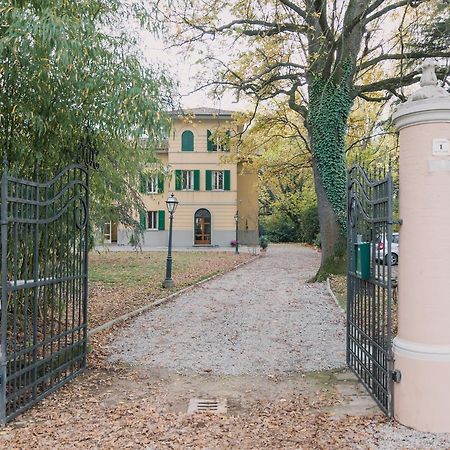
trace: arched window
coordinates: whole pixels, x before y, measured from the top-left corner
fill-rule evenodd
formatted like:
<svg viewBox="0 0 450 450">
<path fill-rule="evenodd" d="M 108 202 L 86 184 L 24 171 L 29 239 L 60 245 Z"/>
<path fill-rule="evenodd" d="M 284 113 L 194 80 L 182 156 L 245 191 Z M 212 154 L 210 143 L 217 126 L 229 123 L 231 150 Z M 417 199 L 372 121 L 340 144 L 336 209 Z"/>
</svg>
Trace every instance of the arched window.
<svg viewBox="0 0 450 450">
<path fill-rule="evenodd" d="M 203 208 L 196 211 L 194 219 L 194 244 L 199 245 L 211 245 L 211 214 L 209 210 Z"/>
<path fill-rule="evenodd" d="M 181 150 L 184 151 L 194 151 L 194 136 L 192 131 L 187 130 L 182 133 L 182 139 Z"/>
</svg>

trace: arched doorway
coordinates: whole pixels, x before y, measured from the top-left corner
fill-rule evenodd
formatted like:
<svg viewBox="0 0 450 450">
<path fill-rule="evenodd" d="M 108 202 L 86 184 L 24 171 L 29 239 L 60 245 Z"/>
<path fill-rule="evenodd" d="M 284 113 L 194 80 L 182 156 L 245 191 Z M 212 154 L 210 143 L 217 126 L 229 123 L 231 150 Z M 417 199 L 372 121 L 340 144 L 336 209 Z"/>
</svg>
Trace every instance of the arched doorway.
<svg viewBox="0 0 450 450">
<path fill-rule="evenodd" d="M 211 213 L 206 209 L 203 208 L 196 211 L 194 221 L 194 245 L 211 245 Z"/>
</svg>

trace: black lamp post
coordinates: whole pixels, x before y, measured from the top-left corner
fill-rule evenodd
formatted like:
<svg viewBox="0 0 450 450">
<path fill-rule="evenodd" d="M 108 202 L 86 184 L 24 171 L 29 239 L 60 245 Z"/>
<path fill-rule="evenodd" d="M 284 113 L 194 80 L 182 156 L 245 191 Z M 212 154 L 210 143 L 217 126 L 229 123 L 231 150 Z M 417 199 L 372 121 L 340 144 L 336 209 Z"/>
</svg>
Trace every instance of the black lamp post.
<svg viewBox="0 0 450 450">
<path fill-rule="evenodd" d="M 166 201 L 167 209 L 169 213 L 169 230 L 168 253 L 166 267 L 166 277 L 163 283 L 163 288 L 172 288 L 174 285 L 172 278 L 172 242 L 173 220 L 173 216 L 179 202 L 176 198 L 172 192 L 169 197 Z"/>
<path fill-rule="evenodd" d="M 237 210 L 235 216 L 234 214 L 235 224 L 235 242 L 236 240 L 235 253 L 237 254 L 239 253 L 239 249 L 238 232 L 239 212 Z"/>
</svg>

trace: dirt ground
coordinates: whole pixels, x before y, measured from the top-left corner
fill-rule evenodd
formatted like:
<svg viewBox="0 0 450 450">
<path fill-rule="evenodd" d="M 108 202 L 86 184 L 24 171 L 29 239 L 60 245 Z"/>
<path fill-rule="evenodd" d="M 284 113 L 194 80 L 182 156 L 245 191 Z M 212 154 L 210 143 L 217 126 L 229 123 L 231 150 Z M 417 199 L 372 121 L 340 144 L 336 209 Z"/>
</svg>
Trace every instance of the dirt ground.
<svg viewBox="0 0 450 450">
<path fill-rule="evenodd" d="M 355 378 L 345 368 L 322 371 L 287 371 L 279 373 L 227 374 L 210 372 L 208 365 L 195 372 L 147 364 L 116 362 L 111 361 L 112 343 L 127 328 L 132 330 L 137 321 L 129 321 L 92 337 L 88 368 L 85 373 L 19 417 L 0 431 L 0 449 L 145 449 L 150 450 L 187 449 L 345 449 L 450 448 L 450 437 L 415 432 L 387 421 Z M 202 413 L 187 414 L 188 405 L 191 398 L 226 399 L 228 408 L 225 414 Z M 288 267 L 309 261 L 312 267 L 318 255 L 312 254 L 307 258 L 283 258 Z M 253 267 L 256 272 L 261 267 L 253 261 L 245 268 Z M 302 273 L 306 279 L 309 270 L 304 269 Z M 270 258 L 264 264 L 272 265 Z M 178 305 L 176 298 L 171 304 Z M 136 335 L 136 340 L 144 337 Z"/>
<path fill-rule="evenodd" d="M 319 372 L 301 372 L 287 368 L 278 372 L 271 366 L 262 365 L 268 370 L 234 374 L 209 371 L 210 361 L 197 370 L 183 371 L 154 364 L 111 362 L 111 353 L 115 351 L 111 345 L 124 330 L 139 330 L 135 320 L 91 337 L 92 352 L 89 357 L 89 369 L 81 376 L 22 415 L 0 432 L 0 445 L 5 448 L 67 449 L 72 448 L 104 449 L 127 448 L 141 449 L 280 448 L 349 448 L 362 443 L 368 438 L 363 425 L 377 413 L 374 404 L 351 375 L 338 369 Z M 320 319 L 321 315 L 308 299 L 315 298 L 323 299 L 325 310 L 333 318 L 335 305 L 323 297 L 324 286 L 304 286 L 303 281 L 310 277 L 319 256 L 312 249 L 282 247 L 263 259 L 213 281 L 210 288 L 201 287 L 202 296 L 213 296 L 218 323 L 205 319 L 200 322 L 215 329 L 220 334 L 222 313 L 229 326 L 240 327 L 243 314 L 238 308 L 246 308 L 244 298 L 249 302 L 248 308 L 258 308 L 245 318 L 245 324 L 254 319 L 254 333 L 233 341 L 228 350 L 231 355 L 236 344 L 252 350 L 240 357 L 259 360 L 257 341 L 267 337 L 277 343 L 282 336 L 299 335 L 296 322 L 286 323 L 296 310 L 293 301 L 306 302 L 306 310 L 301 310 L 299 326 L 314 330 L 307 336 L 316 341 L 324 329 Z M 227 411 L 225 416 L 207 413 L 188 415 L 187 408 L 191 398 L 227 399 Z M 183 301 L 181 297 L 153 312 L 174 317 L 173 307 L 178 311 Z M 171 325 L 175 341 L 185 339 L 182 334 L 187 326 L 180 315 L 180 322 Z M 254 283 L 261 276 L 268 287 L 259 281 L 262 292 L 249 298 L 246 294 L 245 280 L 249 279 L 251 292 L 255 295 Z M 163 338 L 152 344 L 138 334 L 132 338 L 141 344 L 155 345 L 154 352 L 162 350 Z M 277 315 L 283 333 L 281 337 L 275 334 L 276 329 L 263 326 L 277 319 L 270 315 Z M 314 353 L 318 366 L 323 367 L 320 358 L 333 359 L 324 345 L 319 354 Z M 197 345 L 202 346 L 206 359 L 211 348 L 209 340 L 199 339 Z M 234 296 L 243 300 L 232 303 L 232 312 L 220 309 Z M 185 303 L 196 302 L 195 291 L 184 296 Z M 268 345 L 269 353 L 281 348 Z M 262 311 L 258 302 L 267 302 Z M 289 345 L 298 346 L 304 341 L 294 342 Z M 144 314 L 138 320 L 146 322 Z M 284 288 L 288 298 L 283 297 Z M 225 334 L 234 333 L 228 329 Z"/>
<path fill-rule="evenodd" d="M 21 416 L 0 432 L 0 447 L 11 449 L 69 449 L 73 448 L 100 449 L 130 448 L 135 449 L 222 449 L 229 448 L 250 449 L 351 448 L 362 446 L 368 437 L 366 425 L 374 420 L 376 409 L 354 379 L 347 372 L 332 372 L 290 375 L 277 377 L 259 376 L 212 376 L 208 374 L 184 375 L 162 369 L 144 370 L 134 369 L 129 366 L 108 363 L 104 351 L 112 334 L 104 333 L 95 337 L 93 345 L 97 350 L 90 355 L 90 367 L 87 372 Z M 228 410 L 226 416 L 205 413 L 187 415 L 188 400 L 193 397 L 227 398 Z"/>
</svg>

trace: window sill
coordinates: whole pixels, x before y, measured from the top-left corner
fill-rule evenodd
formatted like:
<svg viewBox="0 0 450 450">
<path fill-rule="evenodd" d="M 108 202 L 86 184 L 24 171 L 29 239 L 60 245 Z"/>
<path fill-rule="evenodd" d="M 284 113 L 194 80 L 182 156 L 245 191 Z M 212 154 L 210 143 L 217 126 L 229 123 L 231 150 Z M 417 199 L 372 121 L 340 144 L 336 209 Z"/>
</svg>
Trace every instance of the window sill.
<svg viewBox="0 0 450 450">
<path fill-rule="evenodd" d="M 230 150 L 194 150 L 190 151 L 184 150 L 180 150 L 179 153 L 207 153 L 211 154 L 218 153 L 230 153 Z M 169 153 L 176 151 L 176 150 L 172 151 L 169 151 Z"/>
</svg>

